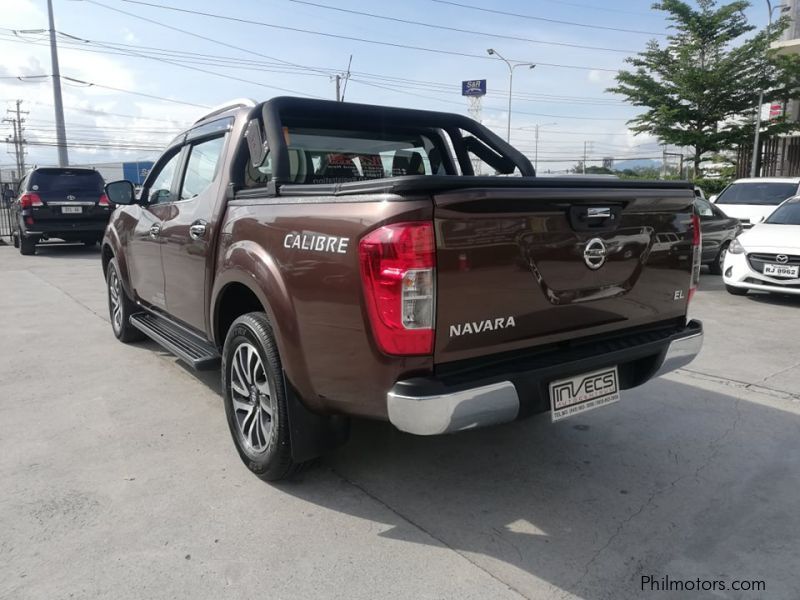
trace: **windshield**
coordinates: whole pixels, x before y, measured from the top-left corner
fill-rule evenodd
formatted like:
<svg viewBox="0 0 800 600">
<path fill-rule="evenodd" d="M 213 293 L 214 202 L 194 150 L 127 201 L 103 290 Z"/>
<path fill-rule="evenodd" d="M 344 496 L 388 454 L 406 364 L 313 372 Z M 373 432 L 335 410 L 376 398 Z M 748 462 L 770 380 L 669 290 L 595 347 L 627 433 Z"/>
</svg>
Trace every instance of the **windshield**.
<svg viewBox="0 0 800 600">
<path fill-rule="evenodd" d="M 796 225 L 800 225 L 800 198 L 799 198 L 788 201 L 778 208 L 766 219 L 765 223 L 773 224 Z"/>
<path fill-rule="evenodd" d="M 80 191 L 84 192 L 103 193 L 104 180 L 98 172 L 88 170 L 40 169 L 31 174 L 30 185 L 30 190 L 40 192 L 62 192 L 66 193 Z"/>
<path fill-rule="evenodd" d="M 741 183 L 734 183 L 724 190 L 717 199 L 718 204 L 777 205 L 797 193 L 798 184 L 791 182 L 743 182 Z"/>
</svg>

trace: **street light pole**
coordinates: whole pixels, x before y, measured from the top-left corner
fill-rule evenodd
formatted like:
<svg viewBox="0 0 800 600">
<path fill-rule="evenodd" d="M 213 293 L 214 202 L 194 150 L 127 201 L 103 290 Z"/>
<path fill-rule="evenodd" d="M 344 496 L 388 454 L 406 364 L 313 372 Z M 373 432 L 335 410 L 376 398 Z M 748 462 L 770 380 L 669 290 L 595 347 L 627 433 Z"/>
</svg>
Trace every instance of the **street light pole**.
<svg viewBox="0 0 800 600">
<path fill-rule="evenodd" d="M 755 129 L 752 156 L 751 162 L 750 177 L 753 178 L 757 177 L 759 150 L 761 119 L 762 106 L 763 106 L 764 93 L 763 88 L 759 90 L 758 102 L 756 112 Z M 768 11 L 768 24 L 766 32 L 768 41 L 772 25 L 773 10 L 786 7 L 781 4 L 772 7 L 771 0 L 766 0 Z"/>
<path fill-rule="evenodd" d="M 513 82 L 513 72 L 515 68 L 522 66 L 526 66 L 530 69 L 534 69 L 536 65 L 532 63 L 518 62 L 513 63 L 506 59 L 495 50 L 491 48 L 486 51 L 491 56 L 496 56 L 504 62 L 505 62 L 509 70 L 509 85 L 508 108 L 507 131 L 507 142 L 510 143 L 511 129 L 512 100 Z"/>
</svg>

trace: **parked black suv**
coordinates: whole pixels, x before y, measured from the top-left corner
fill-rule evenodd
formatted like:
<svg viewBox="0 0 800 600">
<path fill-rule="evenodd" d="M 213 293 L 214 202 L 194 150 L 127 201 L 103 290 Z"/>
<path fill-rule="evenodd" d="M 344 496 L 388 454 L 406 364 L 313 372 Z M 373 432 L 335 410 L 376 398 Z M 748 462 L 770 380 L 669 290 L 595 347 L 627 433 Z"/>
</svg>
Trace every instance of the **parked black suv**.
<svg viewBox="0 0 800 600">
<path fill-rule="evenodd" d="M 28 173 L 20 182 L 16 197 L 11 206 L 12 218 L 12 235 L 15 245 L 23 255 L 34 255 L 36 244 L 41 241 L 56 238 L 69 242 L 82 242 L 88 245 L 93 245 L 101 240 L 113 207 L 104 191 L 104 180 L 96 170 L 82 168 L 36 168 Z"/>
</svg>

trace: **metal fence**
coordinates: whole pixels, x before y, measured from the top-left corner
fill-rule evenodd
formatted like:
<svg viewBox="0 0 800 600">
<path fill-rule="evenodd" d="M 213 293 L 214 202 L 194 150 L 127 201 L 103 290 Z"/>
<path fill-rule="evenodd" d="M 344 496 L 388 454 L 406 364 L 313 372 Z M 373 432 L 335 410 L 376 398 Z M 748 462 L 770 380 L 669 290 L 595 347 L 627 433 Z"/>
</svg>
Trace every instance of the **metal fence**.
<svg viewBox="0 0 800 600">
<path fill-rule="evenodd" d="M 0 197 L 0 241 L 11 241 L 11 226 L 12 222 L 11 211 L 6 205 L 4 200 Z"/>
</svg>

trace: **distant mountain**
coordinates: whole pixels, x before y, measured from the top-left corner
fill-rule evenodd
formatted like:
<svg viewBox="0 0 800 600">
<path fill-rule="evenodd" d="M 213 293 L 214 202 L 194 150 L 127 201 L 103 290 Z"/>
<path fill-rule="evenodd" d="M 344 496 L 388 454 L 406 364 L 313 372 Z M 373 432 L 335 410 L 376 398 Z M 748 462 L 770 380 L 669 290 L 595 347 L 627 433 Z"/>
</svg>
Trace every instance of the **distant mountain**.
<svg viewBox="0 0 800 600">
<path fill-rule="evenodd" d="M 626 169 L 645 168 L 661 168 L 662 162 L 650 159 L 643 159 L 639 160 L 632 160 L 614 161 L 614 169 L 621 171 Z"/>
</svg>

